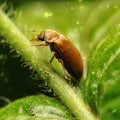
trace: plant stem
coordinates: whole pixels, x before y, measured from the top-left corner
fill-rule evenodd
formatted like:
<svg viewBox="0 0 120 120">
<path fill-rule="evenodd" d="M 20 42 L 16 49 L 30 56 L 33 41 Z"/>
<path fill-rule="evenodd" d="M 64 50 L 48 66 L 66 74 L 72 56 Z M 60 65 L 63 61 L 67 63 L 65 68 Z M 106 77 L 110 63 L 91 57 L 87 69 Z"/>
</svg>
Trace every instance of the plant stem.
<svg viewBox="0 0 120 120">
<path fill-rule="evenodd" d="M 11 44 L 23 57 L 27 63 L 35 69 L 38 73 L 48 84 L 56 93 L 61 99 L 68 107 L 75 116 L 77 119 L 82 120 L 97 120 L 98 118 L 93 114 L 89 108 L 84 102 L 80 96 L 76 93 L 75 89 L 68 84 L 65 80 L 63 80 L 57 75 L 50 70 L 52 69 L 50 69 L 44 65 L 43 66 L 43 61 L 42 57 L 38 51 L 35 47 L 31 47 L 31 45 L 29 41 L 23 34 L 15 25 L 6 15 L 0 8 L 0 30 L 1 32 L 7 40 L 9 44 Z M 44 74 L 47 73 L 46 72 L 50 74 L 48 75 Z M 42 53 L 41 54 L 42 56 Z"/>
</svg>

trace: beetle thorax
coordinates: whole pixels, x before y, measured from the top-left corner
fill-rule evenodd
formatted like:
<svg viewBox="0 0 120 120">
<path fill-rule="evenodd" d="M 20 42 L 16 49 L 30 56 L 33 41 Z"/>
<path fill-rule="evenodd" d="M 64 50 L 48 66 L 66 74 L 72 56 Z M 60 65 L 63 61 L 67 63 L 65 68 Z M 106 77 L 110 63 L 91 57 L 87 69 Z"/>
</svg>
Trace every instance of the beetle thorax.
<svg viewBox="0 0 120 120">
<path fill-rule="evenodd" d="M 45 41 L 48 42 L 53 42 L 59 39 L 59 34 L 57 32 L 49 30 L 46 30 L 45 33 Z"/>
</svg>

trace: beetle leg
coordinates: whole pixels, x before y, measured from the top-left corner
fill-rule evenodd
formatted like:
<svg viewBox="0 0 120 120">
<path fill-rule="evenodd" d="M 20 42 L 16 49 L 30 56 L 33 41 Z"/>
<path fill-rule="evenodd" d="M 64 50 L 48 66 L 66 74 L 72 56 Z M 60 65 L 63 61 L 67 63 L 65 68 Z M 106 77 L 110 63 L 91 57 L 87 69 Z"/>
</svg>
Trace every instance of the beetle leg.
<svg viewBox="0 0 120 120">
<path fill-rule="evenodd" d="M 50 64 L 51 64 L 54 58 L 56 53 L 53 51 L 52 50 L 53 55 L 51 59 L 50 60 Z"/>
<path fill-rule="evenodd" d="M 38 37 L 36 35 L 36 37 L 30 40 L 30 42 L 35 42 L 39 41 Z"/>
<path fill-rule="evenodd" d="M 45 44 L 41 44 L 31 45 L 36 47 L 39 46 L 48 46 L 50 44 L 46 43 Z"/>
<path fill-rule="evenodd" d="M 62 59 L 58 59 L 59 62 L 61 63 L 63 71 L 64 76 L 66 80 L 70 80 L 70 78 L 66 73 L 63 61 Z"/>
<path fill-rule="evenodd" d="M 51 51 L 53 54 L 52 58 L 50 60 L 50 66 L 51 68 L 51 64 L 55 56 L 56 52 L 52 51 Z"/>
</svg>

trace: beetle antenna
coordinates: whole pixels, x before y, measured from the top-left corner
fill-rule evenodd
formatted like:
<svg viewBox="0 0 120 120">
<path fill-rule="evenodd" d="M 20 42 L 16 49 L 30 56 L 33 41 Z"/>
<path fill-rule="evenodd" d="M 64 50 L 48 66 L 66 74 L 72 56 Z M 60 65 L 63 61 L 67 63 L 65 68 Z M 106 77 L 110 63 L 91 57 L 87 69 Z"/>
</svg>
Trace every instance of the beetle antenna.
<svg viewBox="0 0 120 120">
<path fill-rule="evenodd" d="M 34 33 L 36 33 L 36 30 L 34 29 L 29 30 Z"/>
</svg>

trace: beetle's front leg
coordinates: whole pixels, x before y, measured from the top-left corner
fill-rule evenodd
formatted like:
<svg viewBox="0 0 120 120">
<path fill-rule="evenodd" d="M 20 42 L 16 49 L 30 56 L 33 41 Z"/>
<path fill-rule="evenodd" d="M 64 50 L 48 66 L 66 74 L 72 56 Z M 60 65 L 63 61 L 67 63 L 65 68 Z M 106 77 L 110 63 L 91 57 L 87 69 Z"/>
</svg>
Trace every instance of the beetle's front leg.
<svg viewBox="0 0 120 120">
<path fill-rule="evenodd" d="M 63 60 L 61 59 L 59 59 L 57 60 L 61 63 L 63 71 L 64 76 L 66 80 L 70 80 L 70 78 L 66 73 Z"/>
<path fill-rule="evenodd" d="M 45 44 L 41 44 L 31 45 L 36 47 L 39 46 L 48 46 L 50 44 L 46 43 Z"/>
</svg>

